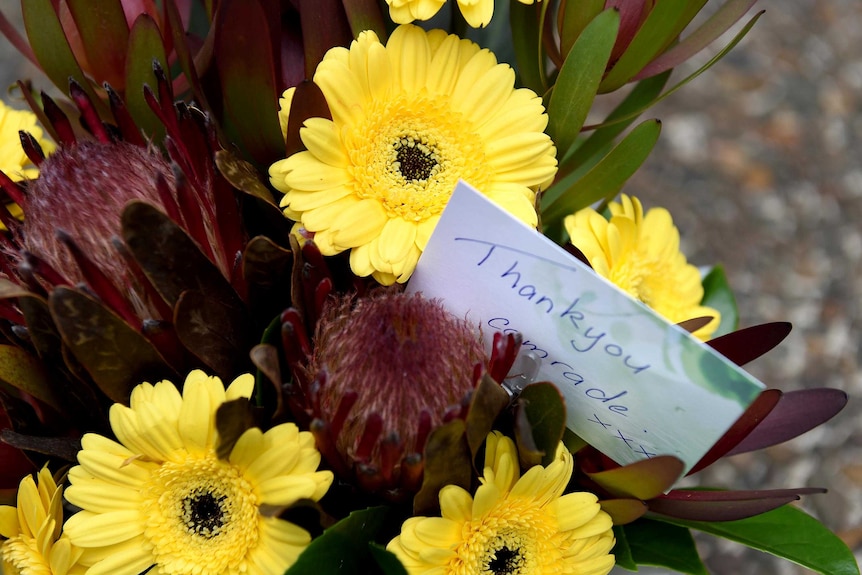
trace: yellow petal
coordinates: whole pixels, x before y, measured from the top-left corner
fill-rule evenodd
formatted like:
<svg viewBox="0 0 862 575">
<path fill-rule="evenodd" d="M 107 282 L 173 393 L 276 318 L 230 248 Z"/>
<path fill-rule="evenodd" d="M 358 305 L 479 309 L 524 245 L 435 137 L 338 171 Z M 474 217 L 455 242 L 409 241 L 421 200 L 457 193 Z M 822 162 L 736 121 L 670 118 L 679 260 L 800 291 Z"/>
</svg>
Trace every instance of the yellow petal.
<svg viewBox="0 0 862 575">
<path fill-rule="evenodd" d="M 94 513 L 84 510 L 73 515 L 65 522 L 64 531 L 70 538 L 73 544 L 82 547 L 102 547 L 126 541 L 143 533 L 145 525 L 145 521 L 138 510 L 124 510 L 105 513 Z"/>
</svg>

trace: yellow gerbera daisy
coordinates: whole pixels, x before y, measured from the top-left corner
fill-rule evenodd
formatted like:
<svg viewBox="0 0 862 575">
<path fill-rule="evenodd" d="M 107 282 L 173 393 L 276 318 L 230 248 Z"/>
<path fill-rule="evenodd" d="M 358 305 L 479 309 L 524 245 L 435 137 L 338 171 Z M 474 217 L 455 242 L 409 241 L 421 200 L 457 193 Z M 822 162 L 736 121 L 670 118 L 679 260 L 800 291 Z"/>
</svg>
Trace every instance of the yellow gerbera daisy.
<svg viewBox="0 0 862 575">
<path fill-rule="evenodd" d="M 46 467 L 37 474 L 38 483 L 30 474 L 20 482 L 17 497 L 17 507 L 0 506 L 0 535 L 7 540 L 0 542 L 1 573 L 8 575 L 79 575 L 84 573 L 85 568 L 77 563 L 82 551 L 72 545 L 67 535 L 60 533 L 63 521 L 62 502 L 62 488 L 58 487 Z"/>
<path fill-rule="evenodd" d="M 251 395 L 254 383 L 252 375 L 239 376 L 226 390 L 219 379 L 194 370 L 185 381 L 182 397 L 172 382 L 144 383 L 133 389 L 129 408 L 116 403 L 110 408 L 110 422 L 119 442 L 94 434 L 85 434 L 78 457 L 79 465 L 70 470 L 66 499 L 84 510 L 68 519 L 65 529 L 73 543 L 85 549 L 80 562 L 91 566 L 87 574 L 136 575 L 154 566 L 150 574 L 282 574 L 311 540 L 308 533 L 296 525 L 261 512 L 261 506 L 288 506 L 301 499 L 321 499 L 334 479 L 330 471 L 316 471 L 321 458 L 310 432 L 300 432 L 293 423 L 278 425 L 265 432 L 255 427 L 242 433 L 226 461 L 216 457 L 217 433 L 214 420 L 217 408 L 226 401 Z"/>
<path fill-rule="evenodd" d="M 700 305 L 704 294 L 700 273 L 696 267 L 688 263 L 684 255 L 680 251 L 680 236 L 669 212 L 662 208 L 651 208 L 645 215 L 640 200 L 622 194 L 620 203 L 612 202 L 609 206 L 612 217 L 608 220 L 589 207 L 565 218 L 564 223 L 572 244 L 584 254 L 596 272 L 609 280 L 672 322 L 679 322 L 700 317 L 712 317 L 711 321 L 693 333 L 702 340 L 708 339 L 720 324 L 720 313 L 716 309 Z"/>
<path fill-rule="evenodd" d="M 445 4 L 446 0 L 385 0 L 389 6 L 391 20 L 399 24 L 404 24 L 419 20 L 423 21 L 428 20 L 437 14 L 441 7 Z M 493 16 L 494 0 L 458 0 L 457 4 L 466 22 L 471 26 L 475 28 L 487 26 Z M 523 4 L 534 4 L 533 0 L 518 0 Z"/>
<path fill-rule="evenodd" d="M 609 554 L 615 542 L 610 515 L 601 510 L 595 495 L 581 492 L 562 494 L 573 472 L 573 457 L 561 443 L 557 450 L 555 459 L 548 467 L 535 466 L 519 477 L 518 459 L 513 440 L 493 431 L 487 438 L 483 477 L 474 497 L 460 487 L 450 485 L 443 488 L 439 496 L 442 518 L 412 517 L 403 524 L 401 534 L 391 541 L 387 548 L 399 558 L 410 575 L 424 574 L 445 575 L 542 575 L 550 573 L 576 573 L 580 575 L 605 575 L 614 567 L 614 556 Z"/>
<path fill-rule="evenodd" d="M 352 271 L 360 276 L 372 275 L 382 283 L 407 282 L 458 180 L 462 178 L 527 224 L 536 226 L 535 189 L 550 183 L 556 172 L 556 150 L 544 130 L 548 121 L 540 98 L 528 89 L 514 89 L 515 71 L 475 44 L 439 30 L 428 32 L 410 24 L 397 27 L 385 47 L 371 31 L 361 33 L 349 48 L 330 49 L 313 77 L 327 99 L 333 119 L 313 118 L 306 121 L 300 135 L 307 149 L 270 166 L 271 183 L 285 194 L 281 204 L 287 216 L 301 221 L 325 256 L 349 250 Z"/>
<path fill-rule="evenodd" d="M 35 114 L 28 110 L 16 110 L 7 106 L 4 102 L 0 101 L 0 171 L 2 171 L 14 181 L 19 181 L 25 178 L 34 178 L 38 176 L 38 169 L 31 166 L 30 161 L 22 149 L 19 131 L 29 132 L 38 142 L 47 155 L 57 147 L 49 140 L 44 138 L 42 129 L 38 125 L 38 120 Z"/>
</svg>

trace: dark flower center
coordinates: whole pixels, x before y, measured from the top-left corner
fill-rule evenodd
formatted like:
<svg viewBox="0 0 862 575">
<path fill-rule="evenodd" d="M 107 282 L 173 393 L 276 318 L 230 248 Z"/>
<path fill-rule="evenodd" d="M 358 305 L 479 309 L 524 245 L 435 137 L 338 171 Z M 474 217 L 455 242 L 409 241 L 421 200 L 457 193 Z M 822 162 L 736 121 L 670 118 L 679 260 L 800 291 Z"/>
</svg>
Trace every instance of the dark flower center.
<svg viewBox="0 0 862 575">
<path fill-rule="evenodd" d="M 515 575 L 521 572 L 521 568 L 525 565 L 520 549 L 511 549 L 504 544 L 501 548 L 497 549 L 494 555 L 488 563 L 486 571 L 495 575 Z"/>
<path fill-rule="evenodd" d="M 438 166 L 436 155 L 428 146 L 420 142 L 416 142 L 412 137 L 404 137 L 395 142 L 397 168 L 401 175 L 408 181 L 426 181 L 434 172 L 434 168 Z"/>
<path fill-rule="evenodd" d="M 191 532 L 206 539 L 210 539 L 218 536 L 222 528 L 227 522 L 226 495 L 220 495 L 197 489 L 182 501 L 182 520 Z"/>
</svg>

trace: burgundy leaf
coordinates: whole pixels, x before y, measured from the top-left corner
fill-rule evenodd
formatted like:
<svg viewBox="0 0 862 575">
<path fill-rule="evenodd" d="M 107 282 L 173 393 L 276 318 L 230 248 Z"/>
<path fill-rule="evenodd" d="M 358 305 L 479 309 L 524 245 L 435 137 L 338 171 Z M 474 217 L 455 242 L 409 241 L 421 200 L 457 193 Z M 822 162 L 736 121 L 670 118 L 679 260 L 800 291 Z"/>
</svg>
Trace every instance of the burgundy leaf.
<svg viewBox="0 0 862 575">
<path fill-rule="evenodd" d="M 800 495 L 822 493 L 827 490 L 820 488 L 800 488 L 798 489 L 733 491 L 675 490 L 647 502 L 650 511 L 660 514 L 687 520 L 706 521 L 730 521 L 742 519 L 770 511 L 792 501 L 798 500 Z"/>
<path fill-rule="evenodd" d="M 790 333 L 792 326 L 789 322 L 773 322 L 754 326 L 730 333 L 707 342 L 708 345 L 738 365 L 743 365 L 761 356 L 776 346 Z"/>
<path fill-rule="evenodd" d="M 802 434 L 827 421 L 843 409 L 847 402 L 847 394 L 841 390 L 826 388 L 799 390 L 784 393 L 777 405 L 761 423 L 750 434 L 727 454 L 732 455 L 752 451 L 781 443 Z"/>
<path fill-rule="evenodd" d="M 710 465 L 728 453 L 741 442 L 765 419 L 778 403 L 783 393 L 778 390 L 770 389 L 764 391 L 748 408 L 722 437 L 701 459 L 687 474 L 692 474 Z"/>
</svg>

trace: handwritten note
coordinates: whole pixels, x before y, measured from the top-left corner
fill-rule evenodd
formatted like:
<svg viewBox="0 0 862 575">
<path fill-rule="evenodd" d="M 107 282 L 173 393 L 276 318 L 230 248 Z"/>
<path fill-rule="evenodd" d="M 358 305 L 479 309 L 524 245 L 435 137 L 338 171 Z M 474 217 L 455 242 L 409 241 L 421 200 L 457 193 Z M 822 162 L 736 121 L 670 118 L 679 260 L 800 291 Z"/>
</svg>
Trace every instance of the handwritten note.
<svg viewBox="0 0 862 575">
<path fill-rule="evenodd" d="M 465 183 L 460 181 L 408 284 L 408 291 L 439 299 L 452 313 L 476 323 L 488 339 L 496 331 L 522 333 L 522 351 L 539 360 L 537 381 L 553 381 L 566 399 L 568 427 L 621 465 L 662 454 L 679 456 L 689 470 L 747 408 L 765 386 L 676 325 L 670 323 L 605 280 L 541 234 L 518 221 Z"/>
</svg>

